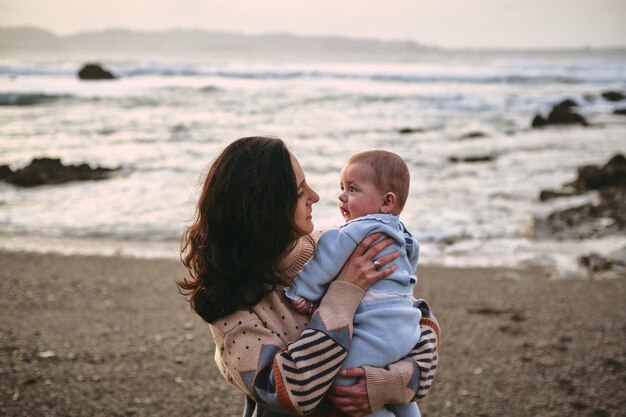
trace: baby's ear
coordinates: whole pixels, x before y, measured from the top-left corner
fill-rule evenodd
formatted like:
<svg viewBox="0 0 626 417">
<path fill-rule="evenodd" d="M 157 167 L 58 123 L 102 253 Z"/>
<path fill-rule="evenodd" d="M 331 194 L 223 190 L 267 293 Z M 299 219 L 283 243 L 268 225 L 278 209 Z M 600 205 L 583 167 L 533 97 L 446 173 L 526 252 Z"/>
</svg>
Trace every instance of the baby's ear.
<svg viewBox="0 0 626 417">
<path fill-rule="evenodd" d="M 381 208 L 381 213 L 386 214 L 391 213 L 396 203 L 396 195 L 392 192 L 387 192 L 384 197 L 383 202 Z"/>
</svg>

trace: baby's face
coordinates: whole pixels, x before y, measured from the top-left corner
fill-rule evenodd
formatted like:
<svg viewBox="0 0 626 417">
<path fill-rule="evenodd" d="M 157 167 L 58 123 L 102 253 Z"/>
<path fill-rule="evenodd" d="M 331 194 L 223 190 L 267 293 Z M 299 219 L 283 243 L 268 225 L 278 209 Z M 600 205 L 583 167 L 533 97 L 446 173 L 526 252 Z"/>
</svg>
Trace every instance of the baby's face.
<svg viewBox="0 0 626 417">
<path fill-rule="evenodd" d="M 348 164 L 342 169 L 340 183 L 341 192 L 338 197 L 340 202 L 339 207 L 344 219 L 347 221 L 369 214 L 374 214 L 379 213 L 383 204 L 385 194 L 374 185 L 373 176 L 373 170 L 366 164 L 358 162 Z"/>
</svg>

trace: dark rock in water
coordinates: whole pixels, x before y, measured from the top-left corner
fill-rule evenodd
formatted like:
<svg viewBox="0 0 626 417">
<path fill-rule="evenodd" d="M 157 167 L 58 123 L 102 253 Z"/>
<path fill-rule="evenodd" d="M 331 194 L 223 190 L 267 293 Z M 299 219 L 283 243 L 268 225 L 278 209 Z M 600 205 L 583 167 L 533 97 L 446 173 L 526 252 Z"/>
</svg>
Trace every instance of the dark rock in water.
<svg viewBox="0 0 626 417">
<path fill-rule="evenodd" d="M 536 238 L 563 239 L 585 239 L 622 234 L 626 228 L 626 190 L 614 187 L 600 191 L 600 203 L 596 205 L 590 204 L 554 212 L 544 219 L 534 219 L 534 234 Z"/>
<path fill-rule="evenodd" d="M 588 204 L 551 213 L 546 219 L 534 219 L 534 234 L 536 238 L 579 239 L 601 237 L 624 233 L 626 229 L 626 188 L 620 187 L 608 187 L 599 191 L 600 201 L 598 205 Z"/>
<path fill-rule="evenodd" d="M 578 261 L 580 265 L 586 268 L 591 272 L 597 272 L 609 270 L 613 267 L 611 261 L 603 257 L 596 253 L 592 253 L 585 256 L 581 256 Z"/>
<path fill-rule="evenodd" d="M 491 155 L 477 155 L 475 156 L 458 157 L 454 156 L 449 157 L 449 161 L 453 163 L 465 162 L 468 163 L 486 162 L 491 161 L 495 159 L 495 156 Z"/>
<path fill-rule="evenodd" d="M 547 118 L 545 118 L 539 114 L 535 115 L 531 123 L 532 128 L 542 127 L 549 125 L 556 125 L 579 124 L 586 126 L 590 125 L 583 116 L 572 110 L 579 105 L 574 100 L 570 99 L 566 99 L 559 103 L 554 105 Z"/>
<path fill-rule="evenodd" d="M 119 170 L 120 168 L 115 169 L 98 167 L 92 169 L 88 164 L 74 165 L 63 165 L 59 159 L 47 158 L 35 158 L 29 165 L 22 169 L 16 171 L 5 178 L 5 181 L 18 186 L 27 187 L 49 184 L 59 184 L 72 181 L 93 180 L 99 180 L 109 178 L 112 173 Z"/>
<path fill-rule="evenodd" d="M 612 221 L 619 230 L 622 231 L 626 228 L 626 187 L 610 187 L 600 190 L 600 202 L 599 206 L 602 210 L 602 217 L 610 222 Z"/>
<path fill-rule="evenodd" d="M 8 165 L 1 165 L 0 168 L 0 180 L 3 180 L 10 175 L 14 173 Z"/>
<path fill-rule="evenodd" d="M 531 123 L 531 126 L 534 128 L 546 126 L 548 125 L 548 121 L 542 115 L 538 114 L 536 114 L 533 119 Z"/>
<path fill-rule="evenodd" d="M 600 188 L 603 180 L 602 176 L 603 177 L 601 169 L 595 166 L 583 166 L 578 169 L 578 178 L 573 184 L 577 189 L 581 190 L 590 189 L 590 190 Z"/>
<path fill-rule="evenodd" d="M 578 107 L 578 103 L 571 99 L 566 99 L 564 100 L 553 107 L 558 107 L 567 109 L 571 109 L 573 107 Z"/>
<path fill-rule="evenodd" d="M 487 136 L 484 132 L 478 131 L 473 131 L 469 132 L 460 136 L 459 139 L 467 139 L 480 138 L 487 137 Z"/>
<path fill-rule="evenodd" d="M 404 128 L 398 129 L 398 133 L 402 134 L 406 134 L 421 133 L 425 132 L 425 129 L 421 128 L 414 128 L 406 127 L 408 128 Z"/>
<path fill-rule="evenodd" d="M 578 258 L 578 263 L 588 271 L 589 275 L 602 276 L 608 277 L 612 276 L 616 277 L 626 275 L 626 247 L 624 247 L 605 256 L 593 252 L 587 255 L 582 256 Z"/>
<path fill-rule="evenodd" d="M 613 111 L 613 114 L 618 115 L 626 115 L 626 108 L 618 108 Z"/>
<path fill-rule="evenodd" d="M 626 99 L 626 95 L 624 93 L 617 91 L 606 91 L 601 94 L 604 99 L 610 101 L 620 101 Z"/>
<path fill-rule="evenodd" d="M 103 68 L 100 64 L 94 63 L 86 64 L 78 71 L 78 77 L 83 80 L 100 80 L 115 79 L 116 77 L 109 71 Z"/>
<path fill-rule="evenodd" d="M 554 106 L 548 116 L 548 124 L 560 125 L 563 124 L 581 124 L 584 126 L 588 126 L 589 124 L 584 117 L 579 114 L 571 110 L 576 104 L 571 100 L 566 100 Z"/>
<path fill-rule="evenodd" d="M 579 194 L 579 193 L 572 190 L 542 190 L 539 195 L 539 200 L 542 201 L 547 201 L 551 199 L 562 197 L 570 197 Z"/>
<path fill-rule="evenodd" d="M 555 197 L 560 193 L 571 195 L 592 190 L 598 190 L 600 200 L 598 204 L 588 204 L 551 213 L 546 219 L 534 219 L 534 233 L 537 238 L 582 238 L 599 237 L 623 233 L 626 229 L 626 158 L 621 154 L 616 154 L 603 167 L 591 166 L 585 166 L 578 169 L 578 178 L 572 183 L 565 186 L 574 188 L 571 190 L 565 189 L 561 191 L 544 190 L 539 196 L 542 201 Z"/>
<path fill-rule="evenodd" d="M 579 190 L 596 190 L 612 186 L 626 187 L 626 158 L 621 154 L 615 154 L 603 167 L 591 166 L 583 166 L 578 169 L 578 177 L 571 185 Z"/>
</svg>

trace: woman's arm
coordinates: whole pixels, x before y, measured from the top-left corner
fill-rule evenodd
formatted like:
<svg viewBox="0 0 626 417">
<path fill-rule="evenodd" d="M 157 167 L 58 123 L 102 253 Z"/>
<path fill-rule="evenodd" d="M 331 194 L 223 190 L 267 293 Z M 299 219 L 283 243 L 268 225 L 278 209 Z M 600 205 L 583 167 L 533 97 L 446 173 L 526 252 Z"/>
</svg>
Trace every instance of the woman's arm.
<svg viewBox="0 0 626 417">
<path fill-rule="evenodd" d="M 379 409 L 386 404 L 406 404 L 412 401 L 423 398 L 429 391 L 433 382 L 437 367 L 440 335 L 438 323 L 427 305 L 423 300 L 419 300 L 415 306 L 421 309 L 423 317 L 420 322 L 421 334 L 418 343 L 407 357 L 384 368 L 367 367 L 345 370 L 350 374 L 345 376 L 362 378 L 358 383 L 352 386 L 334 386 L 329 393 L 329 397 L 333 403 L 345 413 L 352 416 L 361 416 L 369 414 Z"/>
<path fill-rule="evenodd" d="M 268 408 L 294 415 L 302 415 L 311 412 L 319 403 L 327 391 L 346 356 L 352 335 L 352 319 L 364 292 L 357 286 L 343 282 L 333 282 L 306 330 L 304 330 L 298 340 L 285 346 L 277 334 L 267 328 L 253 312 L 245 312 L 243 317 L 229 317 L 228 320 L 239 319 L 233 329 L 224 334 L 222 339 L 213 326 L 216 342 L 216 359 L 221 372 L 228 380 L 245 393 Z M 250 319 L 244 322 L 246 313 Z"/>
</svg>

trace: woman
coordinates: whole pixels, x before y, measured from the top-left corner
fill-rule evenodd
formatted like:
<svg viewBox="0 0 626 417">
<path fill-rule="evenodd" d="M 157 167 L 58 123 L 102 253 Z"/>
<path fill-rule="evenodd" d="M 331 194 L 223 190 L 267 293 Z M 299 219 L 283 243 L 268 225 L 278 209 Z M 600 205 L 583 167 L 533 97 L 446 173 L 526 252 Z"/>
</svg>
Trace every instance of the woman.
<svg viewBox="0 0 626 417">
<path fill-rule="evenodd" d="M 421 306 L 427 327 L 422 328 L 423 337 L 409 357 L 384 369 L 366 367 L 343 371 L 344 376 L 362 378 L 355 386 L 330 388 L 350 346 L 353 317 L 366 288 L 395 271 L 393 267 L 383 268 L 399 255 L 395 252 L 379 258 L 380 270 L 373 263 L 379 252 L 392 243 L 390 238 L 373 244 L 381 235 L 371 235 L 361 242 L 325 295 L 314 314 L 309 316 L 296 312 L 284 297 L 283 289 L 313 254 L 318 234 L 313 234 L 312 207 L 320 198 L 307 184 L 302 168 L 280 139 L 250 136 L 233 142 L 213 162 L 203 186 L 195 221 L 187 230 L 183 238 L 183 262 L 190 272 L 190 278 L 177 283 L 195 311 L 210 325 L 216 344 L 215 360 L 221 373 L 228 381 L 247 395 L 244 416 L 274 417 L 305 414 L 330 415 L 339 409 L 353 416 L 365 415 L 387 403 L 407 403 L 428 390 L 436 367 L 437 326 L 423 302 Z M 327 394 L 335 404 L 335 409 L 325 399 Z"/>
</svg>

